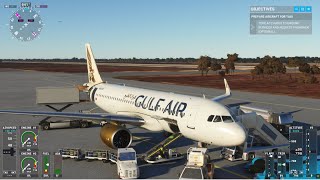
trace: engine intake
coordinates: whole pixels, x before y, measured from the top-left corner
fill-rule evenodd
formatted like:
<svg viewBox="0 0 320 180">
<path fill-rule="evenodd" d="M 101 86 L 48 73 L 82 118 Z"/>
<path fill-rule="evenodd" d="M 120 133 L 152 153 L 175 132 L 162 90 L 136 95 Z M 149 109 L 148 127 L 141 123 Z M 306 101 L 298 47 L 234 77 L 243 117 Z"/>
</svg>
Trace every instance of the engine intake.
<svg viewBox="0 0 320 180">
<path fill-rule="evenodd" d="M 105 124 L 104 124 L 100 131 L 100 137 L 103 142 L 109 147 L 114 148 L 112 149 L 123 148 L 129 147 L 132 141 L 132 135 L 130 131 L 126 128 L 122 126 L 108 123 L 107 123 Z"/>
</svg>

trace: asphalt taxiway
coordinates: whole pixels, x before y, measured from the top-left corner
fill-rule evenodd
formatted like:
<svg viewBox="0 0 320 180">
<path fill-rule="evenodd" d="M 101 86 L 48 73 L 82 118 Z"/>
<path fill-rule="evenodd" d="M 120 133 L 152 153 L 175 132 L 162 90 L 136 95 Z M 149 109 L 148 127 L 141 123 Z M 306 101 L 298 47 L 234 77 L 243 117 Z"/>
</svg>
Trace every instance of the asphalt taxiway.
<svg viewBox="0 0 320 180">
<path fill-rule="evenodd" d="M 58 86 L 71 86 L 87 82 L 87 74 L 52 73 L 32 71 L 0 69 L 0 80 L 1 84 L 0 93 L 0 109 L 31 110 L 49 110 L 48 108 L 36 105 L 35 101 L 36 97 L 35 90 L 36 87 Z M 236 103 L 246 101 L 253 102 L 252 105 L 270 109 L 276 112 L 297 110 L 301 109 L 303 110 L 293 115 L 296 121 L 303 123 L 307 123 L 316 126 L 320 126 L 319 118 L 320 116 L 320 100 L 316 99 L 264 94 L 247 92 L 233 91 L 233 96 L 222 103 Z M 100 140 L 99 134 L 100 128 L 88 128 L 86 129 L 64 129 L 44 131 L 40 130 L 39 135 L 39 151 L 55 152 L 60 148 L 66 147 L 88 149 L 105 149 L 106 147 Z M 63 161 L 63 168 L 62 172 L 63 178 L 88 178 L 92 179 L 97 178 L 117 178 L 116 171 L 116 165 L 106 164 L 99 161 L 90 162 L 67 159 Z M 128 86 L 132 86 L 192 95 L 199 96 L 206 95 L 207 99 L 224 93 L 224 90 L 205 88 L 170 85 L 115 79 L 113 77 L 121 75 L 141 75 L 141 73 L 135 72 L 102 73 L 102 78 L 111 83 L 124 83 Z M 215 174 L 215 178 L 251 178 L 254 176 L 243 169 L 245 162 L 240 161 L 236 162 L 230 162 L 219 157 L 220 151 L 220 147 L 209 147 L 210 155 L 216 167 Z M 184 166 L 186 159 L 178 161 L 155 165 L 145 164 L 140 164 L 141 178 L 177 178 Z M 131 146 L 138 152 L 139 156 L 164 139 L 162 133 L 151 132 L 137 127 L 128 126 L 135 137 Z M 0 127 L 7 126 L 38 125 L 41 118 L 37 117 L 10 115 L 0 114 Z M 196 146 L 196 142 L 183 138 L 169 146 L 175 148 L 178 152 L 185 153 L 190 146 Z M 90 103 L 81 103 L 71 107 L 67 111 L 88 110 L 95 108 L 94 104 Z M 1 150 L 2 153 L 2 138 L 0 138 Z M 99 109 L 95 109 L 94 112 L 99 112 Z M 2 168 L 2 163 L 0 163 L 0 171 Z"/>
</svg>

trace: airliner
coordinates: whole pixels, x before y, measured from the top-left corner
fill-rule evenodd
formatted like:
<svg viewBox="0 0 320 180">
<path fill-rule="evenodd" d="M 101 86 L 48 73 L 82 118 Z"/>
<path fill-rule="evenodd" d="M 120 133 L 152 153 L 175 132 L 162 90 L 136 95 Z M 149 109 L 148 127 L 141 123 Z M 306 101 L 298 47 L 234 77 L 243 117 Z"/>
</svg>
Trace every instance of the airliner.
<svg viewBox="0 0 320 180">
<path fill-rule="evenodd" d="M 124 85 L 112 84 L 103 81 L 99 73 L 91 48 L 90 44 L 86 44 L 86 53 L 88 76 L 88 82 L 83 85 L 88 93 L 90 100 L 107 113 L 57 112 L 26 111 L 6 110 L 1 110 L 0 113 L 24 115 L 71 118 L 84 119 L 89 119 L 107 123 L 101 127 L 100 136 L 103 142 L 108 146 L 112 148 L 120 148 L 129 147 L 132 141 L 132 135 L 125 125 L 129 124 L 143 128 L 152 131 L 163 131 L 171 133 L 179 133 L 185 137 L 198 142 L 219 146 L 236 146 L 242 144 L 246 139 L 246 133 L 245 129 L 236 119 L 227 107 L 219 102 L 231 96 L 231 91 L 225 78 L 224 81 L 226 90 L 225 94 L 209 99 L 193 96 L 165 92 L 133 87 L 129 87 Z"/>
</svg>

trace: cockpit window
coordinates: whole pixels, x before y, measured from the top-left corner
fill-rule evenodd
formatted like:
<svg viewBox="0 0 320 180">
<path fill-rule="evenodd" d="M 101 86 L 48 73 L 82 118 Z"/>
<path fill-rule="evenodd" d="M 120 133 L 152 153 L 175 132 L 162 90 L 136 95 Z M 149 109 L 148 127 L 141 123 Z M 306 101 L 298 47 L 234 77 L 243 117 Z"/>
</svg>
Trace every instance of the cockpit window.
<svg viewBox="0 0 320 180">
<path fill-rule="evenodd" d="M 214 120 L 214 115 L 211 115 L 209 116 L 207 121 L 210 122 L 212 122 L 213 118 Z"/>
<path fill-rule="evenodd" d="M 236 122 L 238 121 L 237 116 L 232 112 L 230 112 L 231 115 L 233 120 Z"/>
<path fill-rule="evenodd" d="M 214 122 L 221 122 L 222 121 L 220 116 L 217 115 L 217 117 L 216 115 L 213 121 Z"/>
<path fill-rule="evenodd" d="M 223 122 L 229 123 L 234 122 L 231 116 L 222 116 Z"/>
</svg>

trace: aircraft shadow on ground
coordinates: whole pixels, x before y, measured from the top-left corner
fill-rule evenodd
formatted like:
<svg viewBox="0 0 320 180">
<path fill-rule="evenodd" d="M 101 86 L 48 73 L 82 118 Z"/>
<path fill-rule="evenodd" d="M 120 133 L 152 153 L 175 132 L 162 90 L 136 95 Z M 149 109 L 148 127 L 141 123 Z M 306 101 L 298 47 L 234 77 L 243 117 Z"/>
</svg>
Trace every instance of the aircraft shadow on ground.
<svg viewBox="0 0 320 180">
<path fill-rule="evenodd" d="M 226 166 L 222 167 L 224 169 L 218 168 L 215 169 L 215 173 L 214 178 L 231 179 L 241 179 L 245 177 L 249 178 L 253 178 L 254 176 L 255 175 L 248 172 L 244 169 L 244 167 L 247 162 L 243 161 L 245 162 L 238 164 L 230 166 Z M 226 170 L 233 172 L 238 172 L 235 174 L 233 174 L 229 172 L 226 172 Z M 240 174 L 242 176 L 240 176 L 236 174 Z"/>
<path fill-rule="evenodd" d="M 162 132 L 156 132 L 158 133 L 152 132 L 146 132 L 142 133 L 134 133 L 133 135 L 143 139 L 144 140 L 147 138 L 150 143 L 147 143 L 153 146 L 156 144 L 158 145 L 161 142 L 166 139 Z M 169 148 L 176 148 L 180 147 L 189 146 L 194 144 L 194 141 L 191 140 L 184 137 L 182 137 L 178 139 L 171 144 L 170 143 Z M 140 139 L 135 139 L 135 142 L 138 142 L 139 140 Z"/>
<path fill-rule="evenodd" d="M 217 147 L 211 148 L 209 145 L 208 150 L 208 152 L 212 152 L 219 151 L 220 152 L 222 148 L 223 147 Z"/>
<path fill-rule="evenodd" d="M 220 158 L 219 156 L 214 158 L 212 156 L 211 159 L 210 163 L 216 163 L 222 161 L 227 161 L 223 158 Z"/>
<path fill-rule="evenodd" d="M 146 140 L 145 138 L 142 140 L 136 139 L 133 141 L 138 143 L 133 146 L 133 147 L 137 152 L 137 154 L 143 154 L 145 153 L 152 148 L 157 145 L 162 141 L 155 141 L 151 138 L 147 138 Z M 167 148 L 174 149 L 184 147 L 189 147 L 193 145 L 194 145 L 194 143 L 193 141 L 182 137 L 175 142 L 174 142 L 167 147 Z M 187 153 L 185 152 L 183 152 L 177 151 L 183 154 L 183 153 Z"/>
<path fill-rule="evenodd" d="M 163 175 L 169 173 L 172 169 L 176 167 L 181 166 L 186 163 L 186 161 L 185 159 L 181 159 L 181 160 L 170 162 L 158 164 L 143 164 L 139 166 L 139 168 L 141 173 L 140 178 L 154 178 L 152 177 Z M 178 178 L 178 174 L 177 173 L 176 177 L 172 177 L 174 180 L 174 178 Z"/>
<path fill-rule="evenodd" d="M 100 127 L 101 129 L 101 125 L 99 124 L 93 124 L 91 125 L 92 129 L 94 126 L 95 128 Z"/>
</svg>

